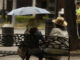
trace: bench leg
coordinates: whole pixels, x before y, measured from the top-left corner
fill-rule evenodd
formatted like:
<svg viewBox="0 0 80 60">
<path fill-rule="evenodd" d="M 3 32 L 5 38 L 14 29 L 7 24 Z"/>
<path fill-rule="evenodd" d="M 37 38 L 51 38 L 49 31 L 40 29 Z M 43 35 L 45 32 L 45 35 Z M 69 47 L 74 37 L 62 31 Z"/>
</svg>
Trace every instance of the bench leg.
<svg viewBox="0 0 80 60">
<path fill-rule="evenodd" d="M 42 60 L 43 58 L 44 57 L 39 57 L 39 60 Z"/>
<path fill-rule="evenodd" d="M 30 55 L 27 55 L 26 58 L 26 60 L 29 60 L 30 59 Z"/>
<path fill-rule="evenodd" d="M 24 59 L 25 58 L 21 59 L 24 60 Z"/>
</svg>

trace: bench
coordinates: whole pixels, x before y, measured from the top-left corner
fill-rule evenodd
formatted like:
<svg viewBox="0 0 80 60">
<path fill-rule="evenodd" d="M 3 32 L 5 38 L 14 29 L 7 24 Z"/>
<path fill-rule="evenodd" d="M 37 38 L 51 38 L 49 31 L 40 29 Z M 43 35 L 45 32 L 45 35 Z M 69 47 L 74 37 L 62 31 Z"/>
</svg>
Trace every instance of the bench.
<svg viewBox="0 0 80 60">
<path fill-rule="evenodd" d="M 56 37 L 56 40 L 54 39 L 54 40 L 52 40 L 54 37 L 51 36 L 47 36 L 47 40 L 49 40 L 47 44 L 51 44 L 55 46 L 49 46 L 49 48 L 44 49 L 44 56 L 46 59 L 47 57 L 53 57 L 53 56 L 68 56 L 68 60 L 70 55 L 70 51 L 69 51 L 70 49 L 69 49 L 69 39 L 67 37 L 65 41 L 65 38 L 64 39 L 61 39 L 61 37 Z M 50 43 L 50 42 L 53 42 L 53 43 Z M 61 39 L 61 40 L 60 39 Z"/>
<path fill-rule="evenodd" d="M 67 40 L 64 41 L 64 39 L 60 41 L 60 40 L 57 39 L 56 41 L 54 41 L 54 45 L 56 45 L 56 47 L 53 47 L 53 48 L 46 48 L 46 49 L 44 49 L 45 52 L 44 53 L 43 55 L 44 57 L 52 57 L 52 56 L 69 56 L 69 44 L 66 44 L 69 43 L 69 40 L 68 41 Z M 14 34 L 13 37 L 14 38 L 14 43 L 13 46 L 19 46 L 21 41 L 24 41 L 24 34 Z M 52 39 L 53 37 L 50 36 L 47 36 L 48 39 Z M 0 42 L 3 39 L 1 37 L 2 37 L 2 35 L 0 35 Z M 0 43 L 1 45 L 2 43 Z M 48 51 L 48 52 L 45 51 Z M 66 42 L 68 42 L 66 43 Z M 57 48 L 57 47 L 59 47 Z M 50 52 L 48 53 L 48 52 Z M 51 40 L 50 40 L 51 41 Z M 49 42 L 48 42 L 49 43 Z M 64 43 L 65 42 L 65 43 Z M 11 53 L 11 52 L 10 53 Z"/>
</svg>

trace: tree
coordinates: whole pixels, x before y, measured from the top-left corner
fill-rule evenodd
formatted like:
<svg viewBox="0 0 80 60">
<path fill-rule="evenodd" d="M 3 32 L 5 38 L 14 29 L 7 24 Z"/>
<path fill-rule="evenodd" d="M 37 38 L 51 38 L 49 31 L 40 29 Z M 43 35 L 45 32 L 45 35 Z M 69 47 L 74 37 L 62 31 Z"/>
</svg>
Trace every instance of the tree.
<svg viewBox="0 0 80 60">
<path fill-rule="evenodd" d="M 70 39 L 70 48 L 71 50 L 75 50 L 79 48 L 78 46 L 80 45 L 78 45 L 79 39 L 78 41 L 77 31 L 76 20 L 76 16 L 75 12 L 76 14 L 75 9 L 75 0 L 64 0 L 64 11 L 65 15 L 64 16 L 68 23 L 68 31 Z"/>
</svg>

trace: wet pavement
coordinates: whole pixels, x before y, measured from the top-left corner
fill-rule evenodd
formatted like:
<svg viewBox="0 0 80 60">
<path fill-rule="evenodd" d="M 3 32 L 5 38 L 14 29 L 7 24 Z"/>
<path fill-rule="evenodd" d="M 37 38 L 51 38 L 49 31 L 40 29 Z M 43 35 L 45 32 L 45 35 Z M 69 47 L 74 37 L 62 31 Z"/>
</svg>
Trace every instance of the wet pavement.
<svg viewBox="0 0 80 60">
<path fill-rule="evenodd" d="M 6 55 L 4 56 L 0 56 L 0 60 L 21 60 L 21 58 L 17 55 L 7 55 L 9 56 Z M 15 47 L 0 47 L 0 51 L 13 51 L 17 52 L 18 47 L 14 46 Z M 80 60 L 80 55 L 76 56 L 71 56 L 70 60 Z M 68 57 L 63 56 L 59 59 L 62 60 L 68 60 Z M 39 59 L 33 56 L 31 56 L 30 60 L 37 60 Z M 45 59 L 44 58 L 44 60 L 45 60 Z"/>
<path fill-rule="evenodd" d="M 23 60 L 17 55 L 10 55 L 12 56 L 8 56 L 0 57 L 0 60 Z M 76 57 L 71 57 L 70 60 L 80 60 L 80 56 L 74 56 Z M 37 60 L 39 59 L 33 56 L 31 56 L 30 60 Z M 68 58 L 63 56 L 63 58 L 62 56 L 60 60 L 68 60 Z M 45 59 L 46 58 L 42 59 L 45 60 Z"/>
<path fill-rule="evenodd" d="M 1 55 L 0 60 L 21 60 L 21 58 L 17 55 L 7 55 L 9 56 L 5 55 L 7 56 L 2 56 Z M 17 51 L 18 48 L 16 47 L 0 47 L 0 51 Z M 70 60 L 80 60 L 80 56 L 71 56 Z M 59 59 L 62 60 L 68 60 L 68 57 L 63 56 Z M 31 56 L 30 60 L 38 60 L 38 58 L 33 56 Z M 45 60 L 45 59 L 46 58 L 42 59 Z"/>
</svg>

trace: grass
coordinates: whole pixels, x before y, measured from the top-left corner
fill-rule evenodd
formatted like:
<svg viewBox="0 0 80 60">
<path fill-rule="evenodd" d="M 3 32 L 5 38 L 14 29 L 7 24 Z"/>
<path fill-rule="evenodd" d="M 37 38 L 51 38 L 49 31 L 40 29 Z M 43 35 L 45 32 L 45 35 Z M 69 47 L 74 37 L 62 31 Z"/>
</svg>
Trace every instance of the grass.
<svg viewBox="0 0 80 60">
<path fill-rule="evenodd" d="M 17 27 L 20 28 L 25 28 L 28 23 L 30 22 L 34 22 L 35 18 L 35 16 L 16 16 L 15 25 L 14 27 L 17 28 Z M 40 23 L 39 27 L 40 29 L 44 29 L 45 27 L 45 20 L 49 19 L 48 18 L 47 16 L 43 16 L 42 19 L 36 19 L 36 21 L 40 21 L 37 23 Z M 8 19 L 7 15 L 4 23 L 5 25 L 7 22 L 7 17 Z M 2 25 L 4 24 L 0 24 L 0 28 Z M 1 15 L 0 17 L 0 22 L 1 20 Z"/>
<path fill-rule="evenodd" d="M 15 18 L 16 22 L 20 23 L 24 23 L 27 22 L 32 19 L 35 19 L 35 16 L 16 16 L 16 20 Z M 48 19 L 48 16 L 43 16 L 42 19 L 38 19 L 42 21 Z M 8 16 L 6 16 L 5 21 L 5 23 L 8 18 Z M 0 16 L 0 22 L 1 20 L 1 14 Z"/>
</svg>

